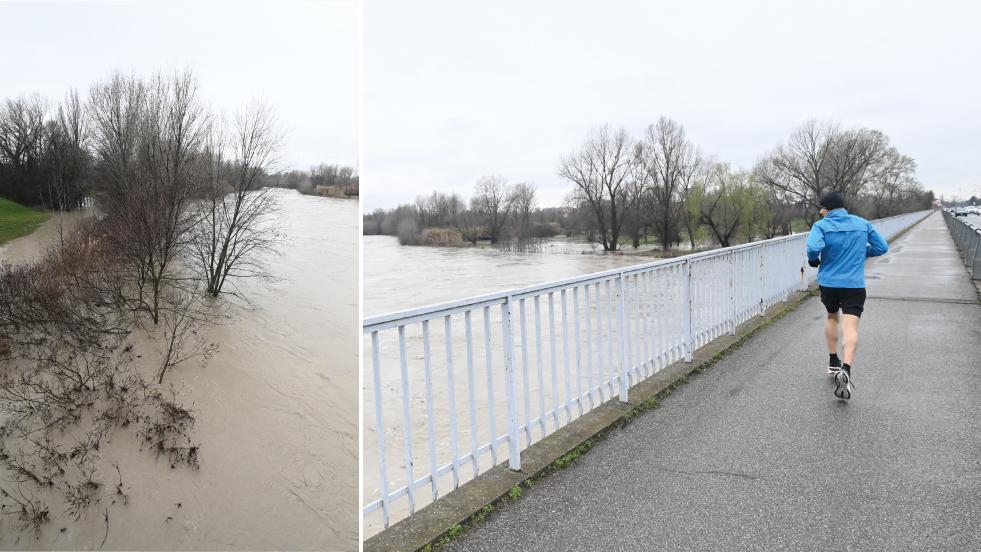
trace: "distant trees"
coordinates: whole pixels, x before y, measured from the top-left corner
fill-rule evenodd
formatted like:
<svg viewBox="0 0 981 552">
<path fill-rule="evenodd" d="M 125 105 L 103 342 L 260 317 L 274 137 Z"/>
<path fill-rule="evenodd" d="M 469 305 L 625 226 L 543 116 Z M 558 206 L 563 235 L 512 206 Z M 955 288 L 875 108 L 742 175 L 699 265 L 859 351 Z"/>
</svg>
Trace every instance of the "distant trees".
<svg viewBox="0 0 981 552">
<path fill-rule="evenodd" d="M 263 180 L 263 186 L 294 189 L 304 194 L 337 197 L 355 197 L 359 195 L 359 177 L 355 168 L 322 163 L 307 170 L 292 170 L 264 175 Z"/>
<path fill-rule="evenodd" d="M 923 192 L 915 178 L 915 162 L 889 145 L 889 138 L 880 131 L 866 128 L 843 129 L 835 122 L 810 120 L 796 129 L 785 144 L 780 145 L 759 161 L 754 172 L 762 184 L 785 195 L 787 199 L 803 206 L 805 220 L 811 224 L 817 217 L 819 197 L 829 191 L 841 191 L 853 205 L 873 205 L 867 214 L 873 217 L 883 216 L 897 209 L 905 209 L 886 199 L 904 195 L 907 199 Z"/>
<path fill-rule="evenodd" d="M 703 154 L 688 137 L 682 124 L 662 116 L 636 140 L 623 129 L 604 126 L 591 130 L 581 146 L 560 158 L 558 175 L 572 186 L 565 207 L 546 209 L 536 207 L 534 186 L 511 183 L 499 176 L 481 177 L 468 204 L 459 195 L 436 193 L 390 211 L 378 210 L 364 216 L 364 234 L 399 235 L 402 244 L 450 244 L 466 242 L 476 245 L 481 238 L 496 244 L 503 239 L 526 240 L 560 234 L 580 234 L 606 251 L 618 251 L 626 241 L 636 248 L 652 234 L 662 250 L 668 251 L 686 239 L 692 250 L 706 237 L 723 246 L 792 233 L 795 221 L 807 225 L 816 220 L 818 198 L 827 191 L 843 191 L 850 211 L 872 219 L 930 207 L 934 197 L 915 180 L 916 161 L 896 150 L 883 132 L 872 129 L 842 129 L 836 122 L 809 120 L 794 131 L 787 141 L 762 157 L 751 170 L 737 169 Z M 426 229 L 452 229 L 436 241 Z"/>
<path fill-rule="evenodd" d="M 613 132 L 606 126 L 593 131 L 580 149 L 562 158 L 558 175 L 573 184 L 570 206 L 591 214 L 589 225 L 595 232 L 594 240 L 606 250 L 618 250 L 624 227 L 637 247 L 640 233 L 650 229 L 665 251 L 680 241 L 683 230 L 693 249 L 700 229 L 707 228 L 716 242 L 726 247 L 738 236 L 747 241 L 791 232 L 791 221 L 798 216 L 810 225 L 816 218 L 818 198 L 832 189 L 845 193 L 852 211 L 875 218 L 928 207 L 933 195 L 924 192 L 915 178 L 915 162 L 897 151 L 882 132 L 871 129 L 843 129 L 834 122 L 809 121 L 793 132 L 787 144 L 781 145 L 761 159 L 751 172 L 735 170 L 704 157 L 687 137 L 682 125 L 664 116 L 646 129 L 641 139 L 632 146 L 632 155 L 621 155 L 633 142 L 623 129 Z"/>
<path fill-rule="evenodd" d="M 480 177 L 474 187 L 474 193 L 469 202 L 456 193 L 434 192 L 428 196 L 419 196 L 413 204 L 401 205 L 391 210 L 379 209 L 363 216 L 363 234 L 368 235 L 378 234 L 398 236 L 402 245 L 461 245 L 468 243 L 475 246 L 483 239 L 495 244 L 507 239 L 511 247 L 522 250 L 531 240 L 553 236 L 575 225 L 568 208 L 537 208 L 535 185 L 525 183 L 512 184 L 500 176 Z"/>
<path fill-rule="evenodd" d="M 48 101 L 38 95 L 32 95 L 6 99 L 0 106 L 0 195 L 24 204 L 60 209 L 73 209 L 81 205 L 85 195 L 85 178 L 89 160 L 84 105 L 74 89 L 56 109 L 52 110 Z"/>
<path fill-rule="evenodd" d="M 527 239 L 533 236 L 532 229 L 532 217 L 536 207 L 536 190 L 534 186 L 524 183 L 520 183 L 513 186 L 511 192 L 511 209 L 514 222 L 515 234 L 518 239 L 523 240 Z"/>
</svg>

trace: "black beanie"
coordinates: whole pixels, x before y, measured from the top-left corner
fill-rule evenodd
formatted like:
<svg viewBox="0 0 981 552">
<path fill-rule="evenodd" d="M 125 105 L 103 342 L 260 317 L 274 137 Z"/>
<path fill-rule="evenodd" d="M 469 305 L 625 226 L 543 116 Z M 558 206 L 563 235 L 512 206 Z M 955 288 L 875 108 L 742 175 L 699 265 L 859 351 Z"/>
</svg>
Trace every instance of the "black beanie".
<svg viewBox="0 0 981 552">
<path fill-rule="evenodd" d="M 830 211 L 831 210 L 845 207 L 844 196 L 839 192 L 833 191 L 824 194 L 820 199 L 819 204 L 822 207 Z"/>
</svg>

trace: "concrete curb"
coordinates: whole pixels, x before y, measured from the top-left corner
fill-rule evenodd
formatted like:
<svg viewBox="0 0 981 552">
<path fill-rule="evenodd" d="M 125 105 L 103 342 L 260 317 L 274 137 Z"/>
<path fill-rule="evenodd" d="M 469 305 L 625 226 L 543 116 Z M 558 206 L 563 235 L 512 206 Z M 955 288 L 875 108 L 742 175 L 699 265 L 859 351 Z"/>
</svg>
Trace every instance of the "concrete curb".
<svg viewBox="0 0 981 552">
<path fill-rule="evenodd" d="M 669 392 L 690 374 L 705 370 L 756 333 L 795 309 L 817 292 L 816 283 L 806 291 L 792 294 L 789 298 L 739 326 L 735 335 L 726 335 L 718 338 L 694 352 L 692 363 L 680 361 L 668 366 L 630 389 L 630 402 L 608 401 L 522 452 L 522 471 L 516 472 L 509 469 L 506 462 L 495 467 L 405 519 L 366 540 L 363 546 L 363 552 L 399 551 L 411 552 L 447 542 L 461 535 L 465 525 L 472 526 L 483 520 L 491 507 L 507 500 L 509 491 L 516 486 L 534 481 L 561 467 L 556 462 L 584 445 L 588 448 L 595 440 L 620 427 L 641 412 L 649 408 L 653 399 Z"/>
</svg>

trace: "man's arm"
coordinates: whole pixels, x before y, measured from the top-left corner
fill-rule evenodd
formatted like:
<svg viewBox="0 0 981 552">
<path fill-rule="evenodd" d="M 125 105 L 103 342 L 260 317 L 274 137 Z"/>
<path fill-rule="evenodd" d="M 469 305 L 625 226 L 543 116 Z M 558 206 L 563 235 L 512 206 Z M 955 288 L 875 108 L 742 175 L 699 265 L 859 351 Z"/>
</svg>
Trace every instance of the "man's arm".
<svg viewBox="0 0 981 552">
<path fill-rule="evenodd" d="M 888 244 L 882 236 L 871 223 L 868 223 L 868 244 L 866 254 L 867 257 L 872 257 L 884 255 L 888 250 Z"/>
<path fill-rule="evenodd" d="M 819 225 L 815 223 L 812 227 L 807 240 L 807 255 L 810 266 L 815 267 L 819 266 L 820 262 L 820 255 L 826 245 L 823 231 Z"/>
</svg>

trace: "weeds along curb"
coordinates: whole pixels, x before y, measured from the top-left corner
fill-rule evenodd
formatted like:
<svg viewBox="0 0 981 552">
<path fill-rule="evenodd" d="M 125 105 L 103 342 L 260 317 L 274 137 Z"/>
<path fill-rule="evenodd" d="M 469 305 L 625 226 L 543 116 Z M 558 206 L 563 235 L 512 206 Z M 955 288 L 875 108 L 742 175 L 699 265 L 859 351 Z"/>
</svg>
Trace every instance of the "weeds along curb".
<svg viewBox="0 0 981 552">
<path fill-rule="evenodd" d="M 412 518 L 405 519 L 365 541 L 363 551 L 413 551 L 436 552 L 484 522 L 491 513 L 511 502 L 520 500 L 524 490 L 529 489 L 553 473 L 571 466 L 611 432 L 623 427 L 645 412 L 659 408 L 665 398 L 681 385 L 686 384 L 690 375 L 696 375 L 707 370 L 758 333 L 797 309 L 804 301 L 818 292 L 814 285 L 806 291 L 793 294 L 787 300 L 772 307 L 761 316 L 754 317 L 737 328 L 736 336 L 722 336 L 697 350 L 691 363 L 680 361 L 666 367 L 630 389 L 630 403 L 608 401 L 526 449 L 522 454 L 522 472 L 511 471 L 504 462 L 417 512 Z"/>
</svg>

